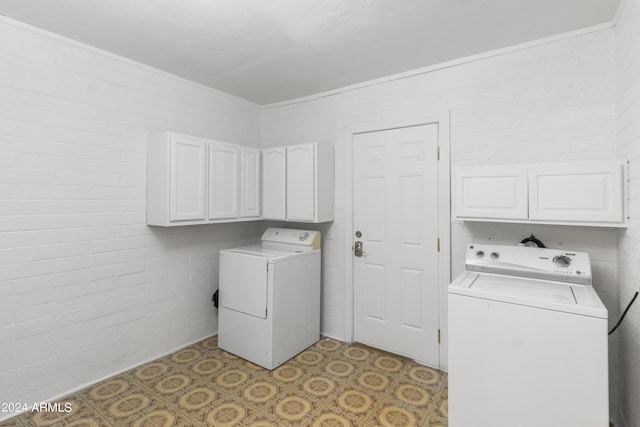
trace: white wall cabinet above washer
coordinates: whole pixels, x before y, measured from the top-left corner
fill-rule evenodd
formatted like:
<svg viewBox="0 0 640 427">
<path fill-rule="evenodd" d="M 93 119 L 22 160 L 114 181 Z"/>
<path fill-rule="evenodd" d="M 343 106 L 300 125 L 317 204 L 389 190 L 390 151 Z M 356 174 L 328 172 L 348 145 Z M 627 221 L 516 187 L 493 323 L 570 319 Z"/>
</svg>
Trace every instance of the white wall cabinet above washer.
<svg viewBox="0 0 640 427">
<path fill-rule="evenodd" d="M 263 150 L 263 219 L 283 220 L 295 222 L 325 222 L 334 220 L 334 150 L 332 145 L 309 143 Z"/>
<path fill-rule="evenodd" d="M 527 178 L 526 168 L 512 166 L 495 166 L 489 167 L 462 168 L 455 171 L 455 213 L 458 218 L 487 218 L 517 220 L 524 220 L 528 219 Z"/>
<path fill-rule="evenodd" d="M 172 226 L 253 220 L 260 220 L 260 149 L 248 147 L 168 132 L 153 135 L 149 138 L 147 176 L 147 225 Z"/>
<path fill-rule="evenodd" d="M 529 216 L 530 220 L 549 221 L 570 221 L 610 223 L 624 223 L 624 164 L 617 162 L 599 162 L 580 164 L 549 164 L 529 167 Z"/>
<path fill-rule="evenodd" d="M 462 167 L 454 169 L 454 219 L 470 221 L 516 222 L 529 223 L 621 227 L 626 227 L 626 161 L 615 160 L 609 161 L 497 166 Z"/>
</svg>

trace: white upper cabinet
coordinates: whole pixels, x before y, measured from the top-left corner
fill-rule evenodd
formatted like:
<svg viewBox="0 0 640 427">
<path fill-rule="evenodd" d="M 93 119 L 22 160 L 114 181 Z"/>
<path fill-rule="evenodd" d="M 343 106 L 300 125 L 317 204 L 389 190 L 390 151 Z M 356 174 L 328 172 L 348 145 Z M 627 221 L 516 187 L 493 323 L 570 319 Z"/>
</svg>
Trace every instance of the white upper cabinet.
<svg viewBox="0 0 640 427">
<path fill-rule="evenodd" d="M 240 148 L 240 155 L 241 165 L 240 169 L 241 173 L 240 178 L 240 217 L 260 217 L 260 212 L 261 178 L 260 169 L 261 151 L 257 149 L 246 147 Z"/>
<path fill-rule="evenodd" d="M 269 219 L 302 222 L 324 222 L 334 220 L 334 150 L 332 145 L 314 143 L 272 148 L 264 150 L 168 132 L 150 136 L 148 148 L 147 183 L 147 225 L 174 226 Z"/>
<path fill-rule="evenodd" d="M 315 148 L 318 144 L 302 144 L 302 145 L 287 146 L 286 190 L 287 198 L 287 220 L 292 221 L 302 221 L 313 222 L 316 208 L 315 201 L 315 172 L 314 168 L 315 164 Z"/>
<path fill-rule="evenodd" d="M 529 195 L 530 219 L 540 221 L 561 221 L 611 223 L 624 223 L 624 164 L 617 162 L 599 162 L 588 164 L 575 164 L 530 166 L 529 171 L 529 181 L 530 191 Z"/>
<path fill-rule="evenodd" d="M 466 168 L 456 169 L 454 178 L 455 190 L 455 213 L 458 218 L 490 218 L 515 220 L 528 218 L 527 179 L 526 169 L 520 167 L 502 166 Z"/>
<path fill-rule="evenodd" d="M 276 147 L 262 150 L 262 180 L 263 194 L 262 213 L 264 219 L 281 220 L 286 220 L 286 147 Z"/>
<path fill-rule="evenodd" d="M 239 177 L 239 147 L 234 145 L 219 143 L 211 143 L 209 146 L 209 219 L 226 219 L 238 217 Z"/>
<path fill-rule="evenodd" d="M 297 222 L 323 222 L 332 221 L 334 217 L 334 151 L 333 146 L 324 144 L 310 143 L 267 149 L 263 150 L 263 218 L 268 219 L 273 219 Z"/>
<path fill-rule="evenodd" d="M 203 220 L 205 216 L 204 194 L 205 188 L 204 178 L 206 169 L 206 146 L 202 142 L 186 137 L 175 137 L 170 141 L 170 167 L 173 172 L 170 176 L 170 221 L 195 220 Z"/>
<path fill-rule="evenodd" d="M 240 221 L 260 219 L 260 150 L 252 148 L 168 132 L 150 136 L 148 151 L 147 182 L 147 225 L 172 226 Z"/>
<path fill-rule="evenodd" d="M 508 166 L 487 166 L 458 168 L 454 170 L 454 218 L 464 220 L 535 223 L 618 227 L 626 226 L 625 204 L 626 174 L 626 162 L 620 160 L 610 161 L 543 164 Z"/>
</svg>

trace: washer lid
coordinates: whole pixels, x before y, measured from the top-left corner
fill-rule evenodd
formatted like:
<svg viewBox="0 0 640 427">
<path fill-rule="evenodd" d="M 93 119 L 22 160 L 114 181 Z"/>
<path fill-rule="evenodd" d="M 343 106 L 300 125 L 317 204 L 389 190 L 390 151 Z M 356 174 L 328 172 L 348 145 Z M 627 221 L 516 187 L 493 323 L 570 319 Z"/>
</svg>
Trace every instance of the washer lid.
<svg viewBox="0 0 640 427">
<path fill-rule="evenodd" d="M 486 273 L 464 272 L 449 285 L 449 294 L 454 294 L 538 308 L 607 319 L 608 313 L 597 294 L 591 285 L 582 285 L 536 279 L 523 278 Z"/>
<path fill-rule="evenodd" d="M 488 292 L 518 297 L 534 299 L 542 301 L 550 301 L 559 303 L 575 305 L 577 302 L 571 287 L 563 283 L 551 282 L 546 282 L 538 280 L 522 278 L 514 279 L 513 277 L 494 275 L 480 275 L 469 287 L 472 289 Z"/>
</svg>

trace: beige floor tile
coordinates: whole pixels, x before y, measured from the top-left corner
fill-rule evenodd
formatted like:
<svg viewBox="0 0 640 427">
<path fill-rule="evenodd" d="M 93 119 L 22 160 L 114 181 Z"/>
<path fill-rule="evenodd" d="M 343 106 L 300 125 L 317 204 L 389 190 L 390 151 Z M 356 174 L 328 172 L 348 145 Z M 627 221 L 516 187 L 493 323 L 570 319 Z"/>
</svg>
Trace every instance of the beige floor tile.
<svg viewBox="0 0 640 427">
<path fill-rule="evenodd" d="M 218 348 L 217 337 L 213 337 L 94 385 L 62 400 L 74 403 L 71 413 L 26 413 L 0 424 L 6 427 L 38 426 L 113 427 L 227 426 L 260 427 L 282 426 L 345 427 L 379 426 L 392 427 L 442 427 L 447 425 L 448 395 L 446 374 L 429 367 L 420 365 L 406 358 L 358 344 L 348 344 L 329 338 L 323 339 L 276 369 L 269 371 Z"/>
</svg>

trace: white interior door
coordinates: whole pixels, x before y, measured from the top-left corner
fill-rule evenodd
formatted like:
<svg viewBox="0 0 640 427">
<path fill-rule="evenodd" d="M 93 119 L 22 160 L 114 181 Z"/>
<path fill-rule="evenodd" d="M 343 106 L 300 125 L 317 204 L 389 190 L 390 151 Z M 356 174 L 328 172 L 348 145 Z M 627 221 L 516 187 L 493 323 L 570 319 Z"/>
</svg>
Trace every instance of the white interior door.
<svg viewBox="0 0 640 427">
<path fill-rule="evenodd" d="M 353 241 L 362 243 L 363 255 L 358 257 L 354 251 L 354 337 L 356 341 L 415 359 L 439 367 L 438 317 L 438 123 L 430 124 L 354 135 L 354 232 Z"/>
</svg>

